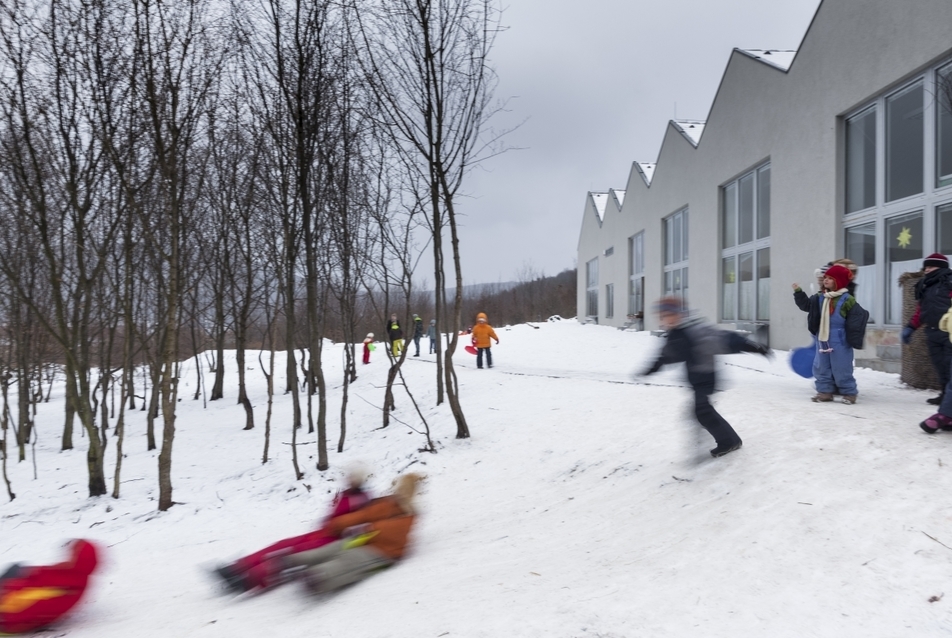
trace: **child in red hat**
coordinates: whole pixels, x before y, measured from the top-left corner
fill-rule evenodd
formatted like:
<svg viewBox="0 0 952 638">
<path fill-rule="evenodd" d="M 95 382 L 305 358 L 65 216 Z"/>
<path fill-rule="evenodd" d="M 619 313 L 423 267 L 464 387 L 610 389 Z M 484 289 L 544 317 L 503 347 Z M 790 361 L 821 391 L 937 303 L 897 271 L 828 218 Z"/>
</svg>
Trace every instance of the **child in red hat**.
<svg viewBox="0 0 952 638">
<path fill-rule="evenodd" d="M 824 273 L 823 282 L 824 289 L 819 295 L 821 303 L 819 315 L 809 327 L 811 332 L 817 336 L 817 351 L 813 366 L 817 394 L 811 399 L 815 402 L 830 402 L 835 394 L 840 394 L 844 403 L 855 404 L 858 393 L 856 381 L 853 375 L 853 349 L 862 349 L 869 313 L 857 303 L 854 296 L 847 291 L 853 277 L 850 270 L 841 264 L 834 264 Z"/>
</svg>

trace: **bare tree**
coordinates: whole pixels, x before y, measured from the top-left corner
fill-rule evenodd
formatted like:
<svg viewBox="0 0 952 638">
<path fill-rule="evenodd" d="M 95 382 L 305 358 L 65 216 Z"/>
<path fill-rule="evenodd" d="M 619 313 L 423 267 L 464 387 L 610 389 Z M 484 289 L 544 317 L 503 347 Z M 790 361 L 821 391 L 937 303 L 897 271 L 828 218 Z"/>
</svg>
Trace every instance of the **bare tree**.
<svg viewBox="0 0 952 638">
<path fill-rule="evenodd" d="M 156 0 L 132 0 L 136 53 L 140 63 L 141 80 L 138 84 L 138 98 L 142 104 L 149 151 L 155 163 L 157 176 L 148 218 L 143 220 L 144 232 L 153 245 L 160 250 L 162 274 L 160 294 L 164 301 L 158 323 L 163 326 L 159 351 L 160 371 L 159 381 L 163 434 L 158 464 L 160 512 L 167 510 L 174 504 L 172 497 L 171 471 L 178 390 L 179 334 L 187 257 L 185 250 L 204 169 L 193 154 L 199 144 L 208 98 L 220 74 L 225 50 L 224 43 L 214 37 L 210 3 L 205 0 L 178 0 L 174 4 Z"/>
<path fill-rule="evenodd" d="M 364 44 L 364 64 L 395 145 L 406 164 L 418 174 L 412 183 L 423 188 L 419 195 L 429 209 L 437 300 L 436 319 L 441 326 L 445 316 L 453 333 L 437 373 L 438 390 L 444 378 L 446 394 L 457 425 L 457 438 L 469 438 L 469 430 L 459 399 L 459 390 L 452 358 L 458 343 L 463 291 L 456 207 L 465 173 L 486 154 L 487 146 L 481 134 L 493 111 L 491 103 L 495 77 L 488 64 L 488 56 L 499 28 L 500 11 L 495 0 L 380 0 L 361 7 L 360 35 Z M 455 278 L 455 293 L 451 311 L 447 299 L 444 232 L 449 231 L 449 252 Z"/>
</svg>

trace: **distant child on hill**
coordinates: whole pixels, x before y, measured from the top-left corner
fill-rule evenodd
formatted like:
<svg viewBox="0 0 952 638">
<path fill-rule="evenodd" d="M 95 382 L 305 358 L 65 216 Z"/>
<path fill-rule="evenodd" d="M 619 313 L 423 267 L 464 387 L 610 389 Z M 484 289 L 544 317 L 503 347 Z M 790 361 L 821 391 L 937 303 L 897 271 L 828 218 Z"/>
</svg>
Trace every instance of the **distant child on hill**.
<svg viewBox="0 0 952 638">
<path fill-rule="evenodd" d="M 399 324 L 396 313 L 393 313 L 386 327 L 386 333 L 391 343 L 391 353 L 394 358 L 398 358 L 403 350 L 403 332 Z"/>
<path fill-rule="evenodd" d="M 750 352 L 769 356 L 770 350 L 765 346 L 746 339 L 738 333 L 719 330 L 699 317 L 686 314 L 681 298 L 665 296 L 657 304 L 661 326 L 667 331 L 667 340 L 659 355 L 652 365 L 641 374 L 646 376 L 655 373 L 664 365 L 682 362 L 686 364 L 688 380 L 695 392 L 695 415 L 698 421 L 715 439 L 716 447 L 709 452 L 718 458 L 742 447 L 742 440 L 727 421 L 718 413 L 710 402 L 710 396 L 715 391 L 716 379 L 714 355 L 744 352 Z"/>
<path fill-rule="evenodd" d="M 415 352 L 414 356 L 416 357 L 420 356 L 420 341 L 423 335 L 423 326 L 422 319 L 418 314 L 413 314 L 413 340 L 415 347 Z"/>
<path fill-rule="evenodd" d="M 374 334 L 369 332 L 367 336 L 363 341 L 363 364 L 370 364 L 370 353 L 374 348 L 373 344 Z"/>
<path fill-rule="evenodd" d="M 436 320 L 431 318 L 427 332 L 427 335 L 429 339 L 429 354 L 434 354 L 436 349 Z"/>
<path fill-rule="evenodd" d="M 472 329 L 472 340 L 473 344 L 477 349 L 477 368 L 482 369 L 483 365 L 483 353 L 485 352 L 487 366 L 491 368 L 493 367 L 491 351 L 491 340 L 495 340 L 496 344 L 499 344 L 499 340 L 493 329 L 487 322 L 487 314 L 480 312 L 477 316 L 477 323 Z"/>
</svg>

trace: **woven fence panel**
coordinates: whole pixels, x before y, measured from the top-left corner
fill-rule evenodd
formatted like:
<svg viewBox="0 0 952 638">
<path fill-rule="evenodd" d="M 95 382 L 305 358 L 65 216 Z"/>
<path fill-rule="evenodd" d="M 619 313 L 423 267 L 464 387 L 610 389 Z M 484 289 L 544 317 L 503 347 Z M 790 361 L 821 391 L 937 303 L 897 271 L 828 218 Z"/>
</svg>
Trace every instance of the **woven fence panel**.
<svg viewBox="0 0 952 638">
<path fill-rule="evenodd" d="M 902 347 L 901 374 L 901 381 L 915 388 L 941 390 L 939 382 L 929 356 L 925 330 L 916 330 L 909 345 Z M 916 311 L 916 303 L 914 293 L 916 283 L 925 275 L 921 272 L 903 274 L 899 280 L 902 290 L 902 321 L 905 326 Z"/>
</svg>

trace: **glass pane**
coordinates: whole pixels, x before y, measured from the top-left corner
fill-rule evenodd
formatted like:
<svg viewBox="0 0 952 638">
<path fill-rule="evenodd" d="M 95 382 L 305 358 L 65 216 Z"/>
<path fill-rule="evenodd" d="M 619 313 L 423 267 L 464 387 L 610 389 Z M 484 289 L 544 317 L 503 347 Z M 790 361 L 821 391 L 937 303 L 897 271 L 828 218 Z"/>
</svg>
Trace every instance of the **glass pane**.
<svg viewBox="0 0 952 638">
<path fill-rule="evenodd" d="M 885 99 L 886 101 L 886 201 L 892 201 L 923 192 L 923 91 L 921 81 Z"/>
<path fill-rule="evenodd" d="M 633 273 L 638 274 L 643 272 L 644 268 L 643 240 L 644 236 L 643 232 L 636 235 L 634 239 L 634 260 Z"/>
<path fill-rule="evenodd" d="M 938 252 L 947 255 L 952 254 L 952 204 L 946 204 L 936 208 L 937 230 L 937 236 Z"/>
<path fill-rule="evenodd" d="M 770 167 L 768 166 L 758 170 L 757 197 L 757 239 L 765 238 L 770 236 Z"/>
<path fill-rule="evenodd" d="M 671 271 L 667 271 L 665 274 L 665 294 L 668 295 L 672 294 L 673 286 L 672 287 L 673 276 Z"/>
<path fill-rule="evenodd" d="M 683 258 L 685 261 L 688 260 L 688 245 L 689 231 L 688 214 L 688 210 L 684 210 L 682 214 L 683 222 L 682 226 L 683 238 Z"/>
<path fill-rule="evenodd" d="M 673 248 L 673 221 L 670 217 L 664 220 L 664 240 L 665 244 L 664 257 L 664 264 L 669 266 L 672 262 Z"/>
<path fill-rule="evenodd" d="M 684 306 L 687 307 L 688 291 L 688 267 L 681 269 L 682 296 L 684 302 Z"/>
<path fill-rule="evenodd" d="M 593 259 L 586 263 L 587 289 L 598 285 L 598 263 L 597 258 Z"/>
<path fill-rule="evenodd" d="M 848 213 L 875 206 L 876 170 L 876 109 L 870 109 L 846 122 L 846 212 Z"/>
<path fill-rule="evenodd" d="M 937 164 L 937 187 L 946 186 L 952 184 L 952 65 L 948 65 L 937 72 L 936 80 L 937 118 L 936 160 Z"/>
<path fill-rule="evenodd" d="M 753 174 L 749 174 L 740 179 L 738 183 L 739 187 L 738 200 L 738 244 L 746 243 L 753 240 L 754 208 L 754 178 Z"/>
<path fill-rule="evenodd" d="M 735 265 L 736 261 L 735 257 L 723 258 L 722 273 L 723 271 L 722 292 L 722 318 L 725 320 L 732 320 L 736 319 L 736 303 L 737 275 Z"/>
<path fill-rule="evenodd" d="M 605 316 L 611 318 L 609 317 L 613 317 L 613 284 L 606 284 L 606 311 Z"/>
<path fill-rule="evenodd" d="M 682 261 L 682 246 L 681 242 L 682 230 L 682 220 L 680 215 L 675 215 L 673 221 L 673 231 L 674 239 L 673 246 L 672 263 L 677 263 Z"/>
<path fill-rule="evenodd" d="M 887 275 L 886 287 L 887 293 L 887 324 L 898 324 L 902 323 L 902 295 L 898 283 L 899 277 L 906 272 L 914 272 L 920 269 L 923 256 L 922 232 L 923 224 L 922 211 L 886 220 L 886 247 Z"/>
<path fill-rule="evenodd" d="M 679 269 L 672 272 L 673 280 L 673 284 L 672 293 L 676 296 L 680 296 L 681 292 L 682 285 L 681 278 L 681 270 Z"/>
<path fill-rule="evenodd" d="M 854 280 L 857 285 L 855 291 L 856 299 L 862 307 L 871 313 L 869 321 L 873 322 L 873 316 L 875 295 L 878 288 L 876 282 L 876 239 L 875 222 L 846 229 L 846 257 L 857 264 L 857 273 Z"/>
<path fill-rule="evenodd" d="M 737 194 L 737 188 L 736 183 L 732 183 L 723 190 L 723 210 L 724 212 L 722 234 L 723 232 L 723 247 L 728 248 L 733 247 L 736 242 Z"/>
<path fill-rule="evenodd" d="M 749 252 L 740 255 L 738 259 L 738 275 L 739 279 L 738 302 L 738 319 L 743 320 L 752 320 L 754 317 L 754 291 L 753 253 Z"/>
<path fill-rule="evenodd" d="M 766 248 L 757 251 L 757 320 L 769 320 L 770 284 L 770 248 Z"/>
</svg>

